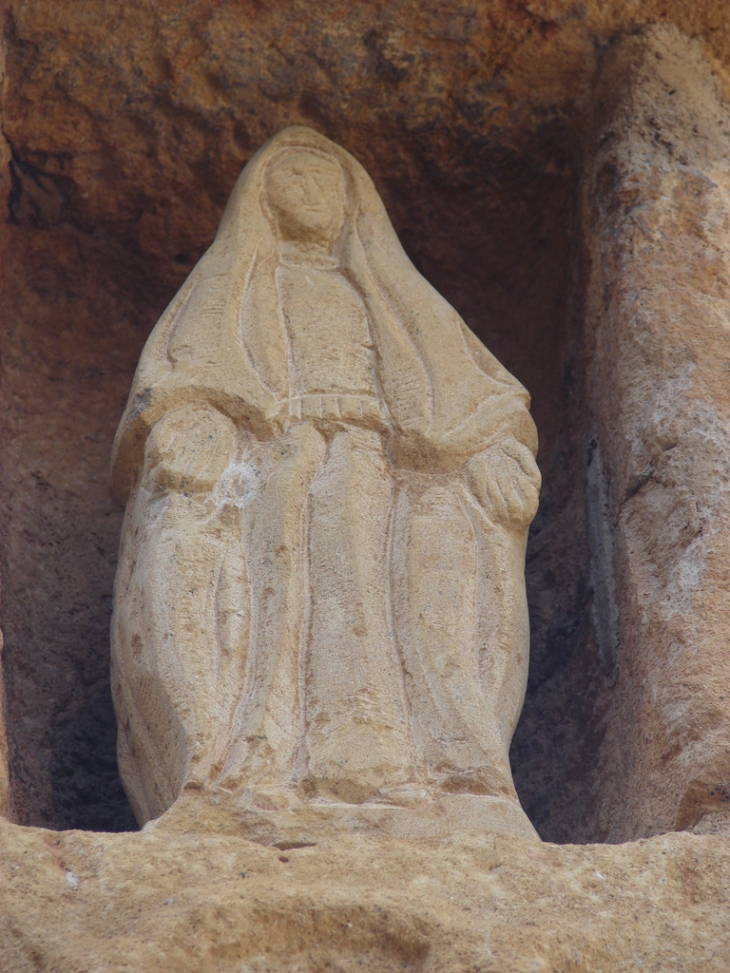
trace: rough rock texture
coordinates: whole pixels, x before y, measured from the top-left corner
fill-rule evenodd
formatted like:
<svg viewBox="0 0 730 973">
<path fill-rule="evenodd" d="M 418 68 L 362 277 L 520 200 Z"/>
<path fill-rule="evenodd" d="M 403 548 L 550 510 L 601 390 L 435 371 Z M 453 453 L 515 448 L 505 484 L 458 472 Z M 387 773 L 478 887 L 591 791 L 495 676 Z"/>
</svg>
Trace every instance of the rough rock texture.
<svg viewBox="0 0 730 973">
<path fill-rule="evenodd" d="M 727 823 L 727 570 L 727 141 L 722 92 L 729 90 L 730 25 L 725 2 L 484 0 L 474 5 L 398 0 L 386 4 L 55 2 L 5 0 L 0 177 L 8 215 L 0 230 L 3 322 L 0 334 L 0 561 L 5 699 L 12 818 L 23 824 L 122 830 L 135 827 L 117 777 L 114 722 L 108 683 L 108 623 L 121 517 L 107 495 L 107 462 L 136 361 L 152 326 L 212 237 L 233 182 L 253 150 L 286 123 L 310 124 L 349 149 L 371 172 L 412 260 L 533 395 L 545 487 L 527 555 L 533 641 L 528 698 L 511 754 L 522 803 L 543 837 L 558 841 L 623 840 L 674 828 L 721 830 Z M 723 971 L 728 967 L 729 852 L 720 836 L 670 835 L 618 846 L 559 847 L 493 837 L 453 840 L 439 846 L 351 837 L 291 850 L 254 845 L 232 834 L 185 835 L 168 822 L 149 833 L 117 835 L 43 831 L 0 822 L 0 969 L 20 970 L 375 969 Z M 0 734 L 0 810 L 5 802 L 4 745 Z"/>
<path fill-rule="evenodd" d="M 608 840 L 698 825 L 730 828 L 730 596 L 730 120 L 719 83 L 702 60 L 699 47 L 660 30 L 624 42 L 606 59 L 596 100 L 596 122 L 585 181 L 585 237 L 591 262 L 586 325 L 591 347 L 591 389 L 609 492 L 608 517 L 615 530 L 615 564 L 621 640 L 617 681 L 595 770 L 596 787 L 610 787 L 611 797 L 597 808 L 596 827 Z"/>
<path fill-rule="evenodd" d="M 9 801 L 10 797 L 9 788 L 9 767 L 7 743 L 7 735 L 5 726 L 4 711 L 4 703 L 5 699 L 4 686 L 0 685 L 0 816 L 7 816 L 9 809 Z M 2 647 L 2 641 L 0 638 L 0 652 Z"/>
<path fill-rule="evenodd" d="M 130 351 L 135 308 L 127 296 L 133 283 L 122 275 L 91 292 L 86 285 L 109 265 L 92 240 L 53 229 L 39 233 L 20 226 L 3 255 L 4 330 L 2 400 L 6 422 L 3 431 L 2 500 L 4 666 L 13 809 L 19 819 L 111 829 L 134 827 L 116 771 L 116 736 L 109 685 L 108 627 L 121 517 L 108 493 L 108 464 L 113 425 L 108 415 L 111 401 L 122 410 L 135 362 Z"/>
<path fill-rule="evenodd" d="M 579 214 L 579 173 L 591 167 L 590 120 L 596 75 L 617 38 L 659 21 L 697 37 L 692 50 L 728 82 L 730 23 L 722 2 L 531 2 L 340 4 L 89 3 L 66 5 L 8 0 L 4 20 L 3 157 L 9 221 L 2 227 L 2 489 L 0 502 L 3 656 L 13 817 L 23 823 L 104 828 L 132 827 L 132 819 L 117 780 L 108 674 L 108 623 L 120 517 L 107 496 L 107 460 L 136 360 L 154 322 L 212 236 L 232 184 L 253 149 L 287 122 L 311 124 L 352 151 L 371 171 L 410 257 L 532 394 L 545 487 L 528 554 L 528 585 L 533 629 L 531 673 L 527 702 L 512 750 L 516 787 L 541 835 L 561 841 L 630 837 L 692 822 L 669 811 L 672 798 L 612 826 L 618 769 L 639 760 L 644 741 L 621 680 L 633 680 L 632 650 L 622 643 L 617 679 L 602 661 L 593 627 L 583 471 L 592 418 L 586 407 L 587 348 L 580 325 L 587 266 Z"/>
<path fill-rule="evenodd" d="M 0 966 L 11 973 L 92 971 L 163 973 L 305 971 L 435 971 L 611 973 L 636 970 L 642 973 L 726 973 L 730 944 L 730 841 L 693 835 L 669 835 L 620 846 L 554 846 L 506 836 L 462 837 L 441 843 L 385 841 L 354 835 L 307 847 L 283 849 L 260 846 L 231 835 L 191 835 L 158 828 L 140 835 L 104 835 L 24 829 L 0 821 Z"/>
</svg>

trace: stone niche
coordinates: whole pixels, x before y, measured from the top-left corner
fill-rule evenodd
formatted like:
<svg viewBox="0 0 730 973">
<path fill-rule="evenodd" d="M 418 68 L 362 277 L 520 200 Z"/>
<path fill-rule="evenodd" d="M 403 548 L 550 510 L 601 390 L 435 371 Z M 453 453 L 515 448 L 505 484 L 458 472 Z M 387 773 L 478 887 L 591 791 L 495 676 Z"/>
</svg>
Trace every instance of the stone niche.
<svg viewBox="0 0 730 973">
<path fill-rule="evenodd" d="M 211 241 L 234 181 L 254 150 L 285 125 L 304 123 L 344 146 L 370 171 L 410 258 L 532 395 L 544 486 L 526 557 L 532 652 L 528 692 L 511 753 L 516 787 L 525 810 L 545 843 L 616 843 L 685 830 L 717 835 L 672 838 L 678 844 L 589 849 L 485 852 L 474 867 L 487 872 L 510 860 L 509 908 L 517 916 L 532 870 L 586 869 L 587 883 L 652 874 L 659 854 L 674 855 L 668 888 L 683 890 L 688 924 L 675 951 L 658 960 L 665 926 L 652 925 L 653 948 L 629 936 L 620 948 L 655 969 L 724 969 L 729 882 L 730 734 L 728 557 L 730 553 L 730 352 L 730 128 L 726 106 L 730 25 L 722 4 L 557 2 L 339 4 L 171 3 L 10 3 L 4 9 L 2 316 L 0 340 L 0 561 L 4 738 L 0 746 L 0 804 L 17 828 L 7 845 L 47 869 L 32 828 L 109 832 L 137 830 L 115 767 L 116 728 L 109 687 L 109 618 L 122 514 L 109 498 L 109 452 L 141 350 L 157 318 Z M 416 913 L 406 931 L 377 924 L 373 908 L 356 945 L 374 969 L 482 968 L 509 969 L 611 969 L 612 948 L 633 918 L 631 902 L 615 907 L 601 949 L 569 952 L 594 920 L 587 891 L 573 931 L 535 946 L 529 937 L 494 946 L 493 962 L 453 956 L 440 968 L 432 944 L 459 941 Z M 304 952 L 354 921 L 356 898 L 301 933 Z M 31 945 L 11 969 L 72 969 L 72 940 L 58 954 Z M 112 969 L 196 969 L 192 945 L 185 961 L 156 966 L 146 954 Z M 311 879 L 324 887 L 345 869 L 342 848 Z M 254 953 L 285 919 L 279 905 L 272 905 Z M 81 867 L 63 864 L 66 897 L 77 892 Z M 192 865 L 202 875 L 216 856 L 208 844 Z M 175 869 L 175 847 L 158 848 L 160 869 Z M 637 887 L 635 904 L 650 912 L 659 899 Z M 239 969 L 291 969 L 281 957 Z M 76 834 L 62 847 L 78 860 L 85 836 Z M 714 913 L 700 936 L 701 908 Z M 537 925 L 555 923 L 544 905 Z M 120 887 L 135 880 L 118 865 Z M 257 870 L 257 852 L 240 867 Z"/>
</svg>

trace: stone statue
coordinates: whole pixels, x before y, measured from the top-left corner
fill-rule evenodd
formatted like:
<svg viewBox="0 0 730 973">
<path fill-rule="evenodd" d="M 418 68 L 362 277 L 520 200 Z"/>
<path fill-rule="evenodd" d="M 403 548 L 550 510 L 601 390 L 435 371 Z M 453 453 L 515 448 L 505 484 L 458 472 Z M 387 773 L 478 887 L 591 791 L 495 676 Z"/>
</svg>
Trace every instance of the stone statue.
<svg viewBox="0 0 730 973">
<path fill-rule="evenodd" d="M 529 639 L 524 583 L 526 529 L 536 510 L 540 480 L 528 395 L 466 327 L 456 312 L 417 272 L 401 248 L 371 179 L 349 153 L 307 128 L 283 130 L 250 160 L 234 189 L 215 240 L 160 320 L 145 347 L 115 443 L 112 480 L 116 497 L 126 505 L 112 627 L 113 692 L 118 719 L 120 773 L 140 824 L 203 792 L 237 811 L 241 820 L 267 822 L 275 834 L 315 835 L 327 828 L 365 828 L 410 835 L 493 829 L 536 836 L 514 793 L 507 753 L 524 697 Z"/>
</svg>

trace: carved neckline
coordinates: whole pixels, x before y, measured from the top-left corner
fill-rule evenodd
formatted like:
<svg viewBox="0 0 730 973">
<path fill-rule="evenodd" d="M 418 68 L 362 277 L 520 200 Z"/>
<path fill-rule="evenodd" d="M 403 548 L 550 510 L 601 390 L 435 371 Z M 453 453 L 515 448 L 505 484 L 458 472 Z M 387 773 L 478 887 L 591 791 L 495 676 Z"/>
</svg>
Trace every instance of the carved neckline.
<svg viewBox="0 0 730 973">
<path fill-rule="evenodd" d="M 279 249 L 279 263 L 285 266 L 332 271 L 336 271 L 341 269 L 339 260 L 332 254 L 323 250 L 306 249 L 290 245 L 282 245 Z"/>
</svg>

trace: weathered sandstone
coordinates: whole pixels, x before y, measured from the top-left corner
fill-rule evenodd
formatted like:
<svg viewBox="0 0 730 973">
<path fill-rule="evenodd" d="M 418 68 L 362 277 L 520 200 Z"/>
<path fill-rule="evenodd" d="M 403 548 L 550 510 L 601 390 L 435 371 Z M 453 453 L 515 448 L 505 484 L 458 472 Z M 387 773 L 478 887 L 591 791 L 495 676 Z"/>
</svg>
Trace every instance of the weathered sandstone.
<svg viewBox="0 0 730 973">
<path fill-rule="evenodd" d="M 590 350 L 591 397 L 608 488 L 607 521 L 615 532 L 615 571 L 620 619 L 620 648 L 615 664 L 618 676 L 594 775 L 610 793 L 597 812 L 596 827 L 610 840 L 696 826 L 730 829 L 730 570 L 730 120 L 719 83 L 701 57 L 699 48 L 663 30 L 626 40 L 606 59 L 596 96 L 596 123 L 588 143 L 584 201 L 584 231 L 589 259 L 586 328 Z"/>
<path fill-rule="evenodd" d="M 113 447 L 113 493 L 126 505 L 111 629 L 112 687 L 118 723 L 120 774 L 140 825 L 169 811 L 182 792 L 218 793 L 302 841 L 350 827 L 406 837 L 496 830 L 537 837 L 515 794 L 508 751 L 523 702 L 528 670 L 529 628 L 523 571 L 527 531 L 538 504 L 537 438 L 526 391 L 474 337 L 456 312 L 416 270 L 402 249 L 370 177 L 353 157 L 309 127 L 291 126 L 260 147 L 237 181 L 213 243 L 162 316 L 144 348 Z"/>
<path fill-rule="evenodd" d="M 10 220 L 3 226 L 2 451 L 2 555 L 5 706 L 15 819 L 26 823 L 111 828 L 133 826 L 115 771 L 115 729 L 108 683 L 108 625 L 120 519 L 107 494 L 108 452 L 141 347 L 158 316 L 211 240 L 230 187 L 255 146 L 292 121 L 312 125 L 350 149 L 370 170 L 409 255 L 504 364 L 531 391 L 544 479 L 541 505 L 528 548 L 527 585 L 531 616 L 531 668 L 526 704 L 511 750 L 519 796 L 543 836 L 556 840 L 605 838 L 600 808 L 611 806 L 613 787 L 598 766 L 612 765 L 624 721 L 614 719 L 621 683 L 607 687 L 594 631 L 583 475 L 592 419 L 586 405 L 587 344 L 581 322 L 586 263 L 578 205 L 580 174 L 592 159 L 590 114 L 597 74 L 617 39 L 652 23 L 669 24 L 692 36 L 690 60 L 726 87 L 730 26 L 720 3 L 518 4 L 492 1 L 471 8 L 398 2 L 383 8 L 274 4 L 260 10 L 238 4 L 178 4 L 5 5 L 2 177 Z"/>
<path fill-rule="evenodd" d="M 635 970 L 650 973 L 725 973 L 730 952 L 730 841 L 689 835 L 668 835 L 621 846 L 555 846 L 507 836 L 458 837 L 444 842 L 402 842 L 351 835 L 308 847 L 278 849 L 254 844 L 234 835 L 167 832 L 162 827 L 134 836 L 22 829 L 0 821 L 0 951 L 3 973 L 102 971 L 106 973 L 229 973 L 407 970 L 494 973 L 612 973 Z"/>
<path fill-rule="evenodd" d="M 730 22 L 724 2 L 530 2 L 341 4 L 58 3 L 9 1 L 5 6 L 0 175 L 8 216 L 0 230 L 3 329 L 0 338 L 0 547 L 4 699 L 9 761 L 9 823 L 2 822 L 0 939 L 6 969 L 289 969 L 409 967 L 417 969 L 726 971 L 728 964 L 728 822 L 727 573 L 727 98 L 730 87 Z M 532 652 L 527 697 L 510 755 L 519 799 L 545 842 L 629 842 L 615 845 L 554 846 L 499 837 L 455 838 L 443 846 L 340 836 L 307 848 L 274 850 L 213 829 L 206 837 L 168 830 L 112 835 L 136 827 L 116 772 L 116 733 L 109 684 L 108 631 L 121 516 L 108 495 L 108 456 L 141 349 L 160 314 L 211 241 L 229 192 L 254 148 L 288 123 L 312 126 L 351 151 L 370 171 L 410 258 L 532 395 L 544 485 L 526 556 Z M 716 834 L 670 834 L 634 841 L 675 828 Z M 0 737 L 0 807 L 5 775 Z"/>
</svg>

